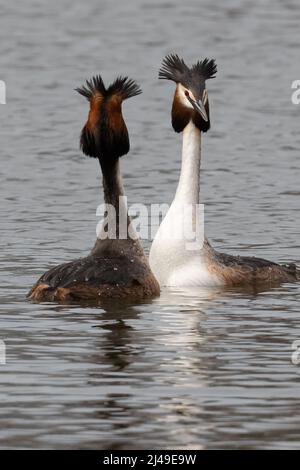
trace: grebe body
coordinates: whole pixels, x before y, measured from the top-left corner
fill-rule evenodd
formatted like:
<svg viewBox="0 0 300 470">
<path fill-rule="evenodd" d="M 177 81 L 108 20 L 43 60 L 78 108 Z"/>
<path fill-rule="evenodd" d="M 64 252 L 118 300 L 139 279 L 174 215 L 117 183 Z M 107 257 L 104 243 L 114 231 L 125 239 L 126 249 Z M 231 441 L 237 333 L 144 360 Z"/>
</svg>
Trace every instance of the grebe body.
<svg viewBox="0 0 300 470">
<path fill-rule="evenodd" d="M 184 229 L 187 221 L 183 214 L 183 207 L 192 206 L 194 215 L 198 209 L 200 198 L 201 135 L 210 129 L 210 116 L 208 94 L 206 87 L 206 80 L 214 77 L 217 70 L 214 60 L 205 59 L 189 68 L 177 55 L 170 55 L 165 58 L 158 78 L 175 81 L 176 85 L 172 108 L 172 125 L 175 132 L 183 134 L 181 174 L 175 196 L 169 210 L 161 224 L 151 246 L 149 260 L 151 268 L 161 285 L 173 287 L 192 286 L 232 286 L 266 284 L 275 284 L 297 280 L 297 271 L 295 265 L 280 265 L 263 259 L 252 257 L 225 255 L 214 250 L 204 234 L 201 243 L 190 248 L 184 234 Z M 174 239 L 173 235 L 174 231 L 182 234 L 181 238 Z"/>
<path fill-rule="evenodd" d="M 126 99 L 139 94 L 141 91 L 134 81 L 121 77 L 117 78 L 113 84 L 106 88 L 101 77 L 97 76 L 77 91 L 89 100 L 90 106 L 89 116 L 81 135 L 81 148 L 86 155 L 99 159 L 103 177 L 104 198 L 108 214 L 100 235 L 89 255 L 80 259 L 54 267 L 41 276 L 28 294 L 28 299 L 36 301 L 53 301 L 62 302 L 87 300 L 91 299 L 98 300 L 110 298 L 135 299 L 152 298 L 158 296 L 160 292 L 160 287 L 150 268 L 149 264 L 142 247 L 133 230 L 124 200 L 124 192 L 120 170 L 119 158 L 129 152 L 129 140 L 127 128 L 122 115 L 122 102 Z M 102 235 L 109 230 L 110 221 L 115 228 L 115 236 L 111 238 Z M 121 220 L 125 221 L 125 235 L 120 236 Z"/>
</svg>

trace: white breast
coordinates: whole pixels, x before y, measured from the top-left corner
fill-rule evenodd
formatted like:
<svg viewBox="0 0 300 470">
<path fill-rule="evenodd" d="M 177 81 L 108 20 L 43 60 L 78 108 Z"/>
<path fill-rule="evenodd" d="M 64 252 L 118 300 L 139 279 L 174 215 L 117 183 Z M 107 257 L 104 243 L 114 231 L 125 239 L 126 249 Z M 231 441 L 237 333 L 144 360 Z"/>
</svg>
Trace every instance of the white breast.
<svg viewBox="0 0 300 470">
<path fill-rule="evenodd" d="M 184 237 L 184 229 L 186 225 L 183 215 L 182 209 L 176 200 L 174 201 L 161 224 L 151 247 L 149 258 L 150 266 L 157 279 L 161 286 L 171 286 L 175 287 L 188 286 L 219 286 L 224 283 L 215 275 L 210 272 L 207 265 L 205 246 L 198 245 L 196 239 L 192 242 Z"/>
<path fill-rule="evenodd" d="M 194 215 L 198 212 L 199 196 L 199 189 L 200 165 L 201 157 L 200 153 L 201 137 L 200 132 L 191 121 L 183 131 L 182 165 L 179 182 L 174 200 L 169 210 L 161 224 L 153 242 L 150 252 L 149 260 L 151 268 L 161 286 L 172 286 L 176 287 L 187 286 L 218 286 L 223 285 L 223 280 L 209 270 L 208 263 L 210 259 L 209 245 L 200 243 L 204 240 L 204 227 L 199 227 L 197 222 L 201 222 L 201 218 L 197 219 Z M 188 225 L 193 227 L 196 236 L 194 241 L 186 237 Z M 188 218 L 190 213 L 190 221 Z"/>
</svg>

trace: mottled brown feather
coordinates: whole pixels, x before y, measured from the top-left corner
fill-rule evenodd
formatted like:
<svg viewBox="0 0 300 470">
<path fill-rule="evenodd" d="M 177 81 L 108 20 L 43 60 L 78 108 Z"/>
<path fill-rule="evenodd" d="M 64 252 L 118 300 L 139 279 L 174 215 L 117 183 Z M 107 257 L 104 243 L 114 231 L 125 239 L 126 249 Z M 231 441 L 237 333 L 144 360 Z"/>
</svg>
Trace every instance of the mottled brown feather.
<svg viewBox="0 0 300 470">
<path fill-rule="evenodd" d="M 221 279 L 226 286 L 232 286 L 253 285 L 266 284 L 270 285 L 283 283 L 286 282 L 295 282 L 297 278 L 296 266 L 294 264 L 288 265 L 280 265 L 261 258 L 242 256 L 233 256 L 222 253 L 214 252 L 214 256 L 210 257 L 207 261 L 207 265 L 210 271 Z"/>
<path fill-rule="evenodd" d="M 141 257 L 132 255 L 129 259 L 127 256 L 117 256 L 115 253 L 115 257 L 110 257 L 106 258 L 92 255 L 75 261 L 70 263 L 65 263 L 51 269 L 42 276 L 28 294 L 28 299 L 35 301 L 69 301 L 94 299 L 99 300 L 109 298 L 125 298 L 133 299 L 152 298 L 158 296 L 160 292 L 160 287 L 149 267 L 148 262 L 144 255 Z"/>
</svg>

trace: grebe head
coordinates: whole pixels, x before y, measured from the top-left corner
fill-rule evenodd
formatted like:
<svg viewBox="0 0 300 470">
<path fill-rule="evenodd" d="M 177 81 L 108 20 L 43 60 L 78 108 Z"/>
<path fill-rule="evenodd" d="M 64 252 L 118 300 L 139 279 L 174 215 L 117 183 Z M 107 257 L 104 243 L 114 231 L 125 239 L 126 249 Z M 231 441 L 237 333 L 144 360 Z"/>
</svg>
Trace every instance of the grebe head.
<svg viewBox="0 0 300 470">
<path fill-rule="evenodd" d="M 127 128 L 122 115 L 122 102 L 127 99 L 141 93 L 140 87 L 132 80 L 127 77 L 118 77 L 110 86 L 106 88 L 100 74 L 85 82 L 87 84 L 75 90 L 85 97 L 90 102 L 90 109 L 87 121 L 81 132 L 80 146 L 83 152 L 87 155 L 92 157 L 99 158 L 101 165 L 105 165 L 110 164 L 123 155 L 127 154 L 130 148 L 129 139 Z"/>
<path fill-rule="evenodd" d="M 196 63 L 192 67 L 188 67 L 183 60 L 178 57 L 178 55 L 172 54 L 165 57 L 162 63 L 162 66 L 159 72 L 159 79 L 173 80 L 176 84 L 176 88 L 172 108 L 172 123 L 173 127 L 176 132 L 181 132 L 192 119 L 197 128 L 205 133 L 210 127 L 209 107 L 208 94 L 205 83 L 207 79 L 214 78 L 217 71 L 217 67 L 215 63 L 214 59 L 205 59 Z"/>
</svg>

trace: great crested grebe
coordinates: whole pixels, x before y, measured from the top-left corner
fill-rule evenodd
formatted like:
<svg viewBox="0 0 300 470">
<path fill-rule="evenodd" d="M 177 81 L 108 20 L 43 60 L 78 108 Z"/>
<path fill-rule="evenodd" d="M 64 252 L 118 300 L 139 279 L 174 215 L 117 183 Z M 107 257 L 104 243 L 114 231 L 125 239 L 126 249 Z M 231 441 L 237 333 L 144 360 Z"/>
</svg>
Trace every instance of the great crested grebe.
<svg viewBox="0 0 300 470">
<path fill-rule="evenodd" d="M 112 225 L 116 227 L 115 238 L 98 237 L 90 254 L 86 257 L 54 267 L 45 273 L 37 282 L 28 294 L 29 299 L 37 301 L 69 301 L 76 300 L 118 298 L 132 298 L 136 299 L 151 298 L 159 295 L 160 291 L 159 284 L 152 273 L 140 242 L 135 236 L 123 197 L 124 193 L 118 158 L 128 153 L 130 146 L 127 128 L 122 115 L 122 101 L 141 93 L 141 90 L 133 80 L 119 76 L 107 89 L 99 75 L 86 82 L 86 86 L 75 89 L 90 102 L 90 109 L 87 121 L 82 131 L 80 142 L 82 151 L 87 155 L 99 159 L 103 177 L 104 196 L 106 207 L 106 220 L 102 229 L 102 235 L 109 230 L 109 218 L 113 216 Z M 121 220 L 125 221 L 125 233 L 120 236 L 119 229 L 121 225 Z M 116 217 L 110 209 L 113 205 Z"/>
<path fill-rule="evenodd" d="M 160 79 L 173 80 L 176 84 L 176 88 L 172 108 L 172 125 L 176 133 L 183 132 L 182 159 L 181 173 L 175 197 L 169 209 L 158 230 L 151 247 L 149 260 L 151 268 L 161 286 L 237 286 L 242 285 L 279 283 L 297 280 L 296 265 L 280 265 L 266 260 L 253 257 L 227 255 L 214 250 L 205 236 L 202 245 L 187 249 L 187 241 L 184 236 L 176 238 L 172 237 L 174 230 L 180 229 L 177 233 L 184 234 L 184 226 L 186 222 L 183 208 L 190 205 L 194 215 L 199 203 L 201 146 L 201 132 L 207 132 L 210 127 L 210 121 L 208 93 L 205 84 L 206 80 L 216 77 L 217 68 L 214 60 L 205 59 L 198 62 L 190 68 L 176 55 L 167 55 L 163 61 L 159 74 Z"/>
</svg>

